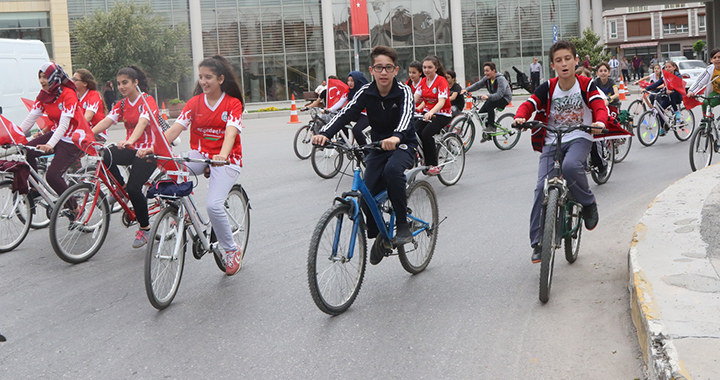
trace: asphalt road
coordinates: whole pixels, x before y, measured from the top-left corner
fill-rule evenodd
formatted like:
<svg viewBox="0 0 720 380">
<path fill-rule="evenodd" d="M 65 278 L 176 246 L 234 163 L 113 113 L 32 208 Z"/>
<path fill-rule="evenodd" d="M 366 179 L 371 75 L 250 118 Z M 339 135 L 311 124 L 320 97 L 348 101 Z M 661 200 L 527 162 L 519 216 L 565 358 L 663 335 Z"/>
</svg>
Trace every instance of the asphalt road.
<svg viewBox="0 0 720 380">
<path fill-rule="evenodd" d="M 225 277 L 209 256 L 200 261 L 188 257 L 179 293 L 171 307 L 158 313 L 147 301 L 143 281 L 144 251 L 130 248 L 135 229 L 122 227 L 118 213 L 112 216 L 111 231 L 103 248 L 90 262 L 72 266 L 57 259 L 49 243 L 47 230 L 32 231 L 19 249 L 0 255 L 0 331 L 8 340 L 0 345 L 0 377 L 7 379 L 146 379 L 171 378 L 318 379 L 629 379 L 642 378 L 642 360 L 629 309 L 627 255 L 635 225 L 654 197 L 671 183 L 689 173 L 688 146 L 669 134 L 647 149 L 635 141 L 626 161 L 617 165 L 607 185 L 591 185 L 599 202 L 600 222 L 595 231 L 583 233 L 579 260 L 571 265 L 557 257 L 550 303 L 542 304 L 538 299 L 539 265 L 530 264 L 528 221 L 539 156 L 531 150 L 527 133 L 516 148 L 503 153 L 489 143 L 478 144 L 469 151 L 464 176 L 456 186 L 446 187 L 433 178 L 428 179 L 437 192 L 441 217 L 448 216 L 440 231 L 434 258 L 425 272 L 411 277 L 394 256 L 368 269 L 360 294 L 347 313 L 332 318 L 317 310 L 308 291 L 305 260 L 313 228 L 336 194 L 337 180 L 323 180 L 314 174 L 309 162 L 296 159 L 290 145 L 298 124 L 286 124 L 289 117 L 246 120 L 243 132 L 244 166 L 241 178 L 252 204 L 250 240 L 243 268 L 235 277 Z M 208 181 L 202 178 L 195 194 L 202 205 Z M 340 183 L 339 193 L 351 186 L 347 178 Z M 123 132 L 115 130 L 110 136 L 119 140 Z"/>
</svg>

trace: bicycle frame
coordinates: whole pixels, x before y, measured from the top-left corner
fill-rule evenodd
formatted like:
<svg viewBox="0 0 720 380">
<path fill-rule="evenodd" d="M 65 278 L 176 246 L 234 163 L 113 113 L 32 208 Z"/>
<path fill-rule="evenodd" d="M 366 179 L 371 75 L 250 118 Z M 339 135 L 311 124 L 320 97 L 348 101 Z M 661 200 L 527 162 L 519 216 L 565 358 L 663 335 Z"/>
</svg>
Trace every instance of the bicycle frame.
<svg viewBox="0 0 720 380">
<path fill-rule="evenodd" d="M 46 202 L 49 205 L 53 205 L 58 197 L 59 197 L 40 174 L 28 164 L 26 154 L 26 146 L 18 144 L 16 146 L 22 151 L 20 152 L 0 158 L 0 159 L 8 161 L 15 161 L 27 165 L 29 169 L 29 174 L 28 181 L 29 185 L 37 191 Z"/>
</svg>

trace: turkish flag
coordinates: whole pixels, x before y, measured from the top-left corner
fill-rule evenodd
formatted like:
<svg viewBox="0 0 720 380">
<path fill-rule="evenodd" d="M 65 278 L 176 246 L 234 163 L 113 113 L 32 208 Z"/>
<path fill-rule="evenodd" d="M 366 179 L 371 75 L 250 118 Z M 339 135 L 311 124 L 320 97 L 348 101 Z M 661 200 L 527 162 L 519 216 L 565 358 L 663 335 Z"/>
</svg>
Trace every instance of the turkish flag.
<svg viewBox="0 0 720 380">
<path fill-rule="evenodd" d="M 685 85 L 686 85 L 685 81 L 681 78 L 663 69 L 663 80 L 666 87 L 668 91 L 675 91 L 679 93 L 684 96 L 686 93 Z"/>
<path fill-rule="evenodd" d="M 345 83 L 338 79 L 328 79 L 327 95 L 326 93 L 327 99 L 326 104 L 327 108 L 332 108 L 336 104 L 341 101 L 346 101 L 349 91 L 349 87 Z"/>
<path fill-rule="evenodd" d="M 690 110 L 699 105 L 703 105 L 703 102 L 694 97 L 683 96 L 683 103 L 686 109 Z M 705 89 L 705 87 L 704 87 L 697 92 L 700 94 L 704 93 Z"/>
<path fill-rule="evenodd" d="M 54 124 L 46 115 L 44 115 L 39 118 L 38 118 L 36 122 L 40 128 L 41 129 L 47 129 L 51 128 Z M 29 99 L 23 98 L 21 98 L 21 100 L 25 106 L 28 111 L 30 111 L 33 107 L 35 103 L 35 101 Z"/>
<path fill-rule="evenodd" d="M 369 36 L 369 24 L 366 0 L 351 0 L 351 27 L 352 36 Z"/>
<path fill-rule="evenodd" d="M 16 125 L 9 120 L 2 116 L 0 116 L 0 144 L 26 144 L 27 140 L 21 129 Z"/>
<path fill-rule="evenodd" d="M 150 115 L 150 121 L 146 127 L 150 129 L 154 138 L 153 150 L 156 155 L 168 157 L 174 157 L 171 146 L 168 142 L 159 124 L 157 107 L 150 107 L 146 98 L 148 95 L 144 93 L 141 93 L 144 104 Z M 180 171 L 180 165 L 174 161 L 168 161 L 160 165 L 161 169 L 166 172 L 169 170 L 176 171 Z M 173 175 L 169 177 L 177 180 L 177 176 Z"/>
</svg>

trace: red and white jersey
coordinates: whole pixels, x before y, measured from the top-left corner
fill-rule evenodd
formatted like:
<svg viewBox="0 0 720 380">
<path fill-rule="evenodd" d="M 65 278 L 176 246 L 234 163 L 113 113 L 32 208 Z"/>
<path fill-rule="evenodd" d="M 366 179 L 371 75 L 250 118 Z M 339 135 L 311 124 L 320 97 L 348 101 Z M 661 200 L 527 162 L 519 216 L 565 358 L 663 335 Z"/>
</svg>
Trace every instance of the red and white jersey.
<svg viewBox="0 0 720 380">
<path fill-rule="evenodd" d="M 104 107 L 102 99 L 100 95 L 97 91 L 93 90 L 87 90 L 79 100 L 83 113 L 89 110 L 95 113 L 93 117 L 89 123 L 91 127 L 97 125 L 105 116 Z"/>
<path fill-rule="evenodd" d="M 153 97 L 142 92 L 137 98 L 132 101 L 127 97 L 118 102 L 107 116 L 116 124 L 122 120 L 126 129 L 126 139 L 129 139 L 138 123 L 142 117 L 152 123 L 151 116 L 157 120 L 159 113 L 156 102 Z M 150 128 L 146 126 L 142 135 L 134 144 L 135 149 L 143 149 L 152 147 L 155 143 L 155 139 Z M 145 97 L 146 102 L 150 108 L 150 112 L 147 110 L 141 97 Z"/>
<path fill-rule="evenodd" d="M 54 102 L 46 104 L 39 101 L 35 102 L 30 113 L 39 117 L 45 115 L 54 123 L 51 127 L 51 131 L 55 131 L 58 127 L 60 123 L 60 119 L 64 116 L 70 117 L 70 123 L 61 140 L 70 143 L 74 143 L 72 137 L 74 132 L 79 129 L 86 130 L 91 130 L 84 117 L 84 113 L 79 105 L 78 97 L 76 92 L 66 88 Z"/>
<path fill-rule="evenodd" d="M 190 144 L 191 149 L 201 152 L 209 158 L 220 153 L 224 141 L 226 129 L 232 127 L 238 130 L 232 150 L 227 159 L 234 164 L 242 166 L 242 148 L 240 134 L 242 127 L 242 121 L 243 103 L 238 99 L 223 93 L 214 106 L 210 106 L 205 94 L 196 95 L 188 101 L 176 121 L 186 129 L 190 128 L 191 134 Z"/>
<path fill-rule="evenodd" d="M 448 100 L 449 96 L 449 86 L 446 78 L 439 75 L 436 75 L 434 79 L 429 82 L 427 77 L 422 78 L 417 88 L 415 93 L 421 96 L 420 102 L 424 102 L 424 112 L 430 111 L 437 103 L 439 98 L 445 98 L 445 103 L 441 109 L 436 114 L 452 117 L 451 102 Z"/>
</svg>

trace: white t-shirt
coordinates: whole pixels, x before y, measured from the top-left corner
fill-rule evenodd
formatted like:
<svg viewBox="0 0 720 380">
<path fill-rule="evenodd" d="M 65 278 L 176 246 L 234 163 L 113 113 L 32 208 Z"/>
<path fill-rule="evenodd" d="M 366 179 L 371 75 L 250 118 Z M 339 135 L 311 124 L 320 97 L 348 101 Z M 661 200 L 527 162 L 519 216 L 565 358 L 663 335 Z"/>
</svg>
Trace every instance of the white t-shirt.
<svg viewBox="0 0 720 380">
<path fill-rule="evenodd" d="M 319 85 L 314 91 L 315 93 L 319 95 L 324 91 L 326 90 L 327 86 Z"/>
<path fill-rule="evenodd" d="M 561 128 L 564 126 L 569 127 L 581 124 L 588 125 L 592 125 L 592 112 L 586 105 L 582 98 L 579 82 L 576 80 L 574 85 L 569 91 L 564 91 L 557 85 L 552 96 L 548 120 L 548 125 Z M 579 138 L 584 138 L 593 141 L 592 135 L 579 129 L 563 136 L 563 143 Z M 545 144 L 556 144 L 556 136 L 552 133 L 547 133 L 545 140 Z"/>
</svg>

